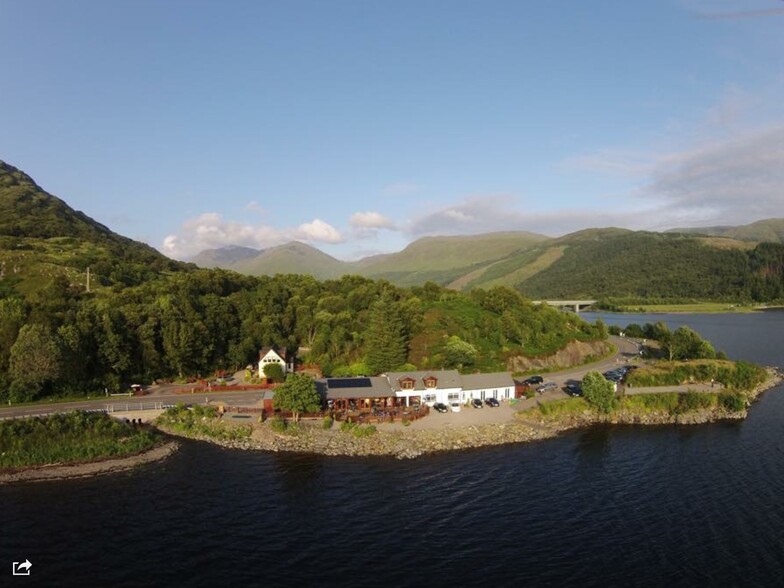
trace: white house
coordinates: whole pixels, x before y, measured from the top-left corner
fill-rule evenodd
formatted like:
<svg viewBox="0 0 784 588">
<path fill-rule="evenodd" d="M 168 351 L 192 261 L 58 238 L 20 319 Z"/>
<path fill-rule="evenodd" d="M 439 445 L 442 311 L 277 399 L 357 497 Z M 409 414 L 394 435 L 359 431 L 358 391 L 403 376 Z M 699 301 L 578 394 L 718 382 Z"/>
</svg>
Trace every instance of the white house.
<svg viewBox="0 0 784 588">
<path fill-rule="evenodd" d="M 498 400 L 507 400 L 515 397 L 515 383 L 509 372 L 498 372 L 496 373 L 474 374 L 462 375 L 462 394 L 461 401 L 466 401 L 472 399 L 479 399 L 483 401 L 488 398 L 492 397 Z"/>
<path fill-rule="evenodd" d="M 264 367 L 272 363 L 280 365 L 283 371 L 284 375 L 289 371 L 293 371 L 293 367 L 292 363 L 287 363 L 285 350 L 279 352 L 271 347 L 265 347 L 260 350 L 258 368 L 259 378 L 265 378 Z"/>
<path fill-rule="evenodd" d="M 430 406 L 438 402 L 448 404 L 452 402 L 461 402 L 462 387 L 460 374 L 455 370 L 433 370 L 431 371 L 394 372 L 385 374 L 390 386 L 397 398 L 406 398 L 406 404 L 409 405 L 418 400 Z"/>
</svg>

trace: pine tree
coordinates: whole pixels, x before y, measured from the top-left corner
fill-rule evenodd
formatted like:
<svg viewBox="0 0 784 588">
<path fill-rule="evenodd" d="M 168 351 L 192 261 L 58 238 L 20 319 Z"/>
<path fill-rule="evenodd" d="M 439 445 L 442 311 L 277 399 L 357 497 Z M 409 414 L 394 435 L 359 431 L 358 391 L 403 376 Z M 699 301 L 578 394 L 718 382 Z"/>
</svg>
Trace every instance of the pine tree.
<svg viewBox="0 0 784 588">
<path fill-rule="evenodd" d="M 366 362 L 371 372 L 376 374 L 399 368 L 406 363 L 408 352 L 408 343 L 405 332 L 405 327 L 396 304 L 389 298 L 385 296 L 371 306 L 370 322 L 365 344 L 366 354 Z"/>
</svg>

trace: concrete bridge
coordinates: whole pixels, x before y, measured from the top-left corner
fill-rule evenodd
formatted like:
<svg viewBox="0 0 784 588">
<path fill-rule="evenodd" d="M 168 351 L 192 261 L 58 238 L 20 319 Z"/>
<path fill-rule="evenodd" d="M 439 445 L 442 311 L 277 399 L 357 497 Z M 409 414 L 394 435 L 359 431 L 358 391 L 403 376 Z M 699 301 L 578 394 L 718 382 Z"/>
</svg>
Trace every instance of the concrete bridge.
<svg viewBox="0 0 784 588">
<path fill-rule="evenodd" d="M 533 304 L 545 304 L 561 308 L 568 308 L 572 309 L 577 313 L 588 308 L 597 302 L 596 300 L 541 300 L 539 301 L 534 301 Z"/>
</svg>

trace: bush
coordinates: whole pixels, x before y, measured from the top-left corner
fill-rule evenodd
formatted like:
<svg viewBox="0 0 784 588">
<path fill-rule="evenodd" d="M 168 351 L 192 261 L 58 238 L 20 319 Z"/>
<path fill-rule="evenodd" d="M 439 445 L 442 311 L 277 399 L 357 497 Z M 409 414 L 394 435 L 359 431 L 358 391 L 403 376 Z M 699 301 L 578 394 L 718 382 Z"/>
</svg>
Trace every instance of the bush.
<svg viewBox="0 0 784 588">
<path fill-rule="evenodd" d="M 273 416 L 270 420 L 270 426 L 274 432 L 280 433 L 285 432 L 287 426 L 285 421 L 282 417 L 278 416 Z"/>
<path fill-rule="evenodd" d="M 341 432 L 347 432 L 352 430 L 356 425 L 357 424 L 350 421 L 352 420 L 348 419 L 347 420 L 342 422 L 340 428 Z"/>
<path fill-rule="evenodd" d="M 719 394 L 719 401 L 722 407 L 731 412 L 738 412 L 743 411 L 746 407 L 746 402 L 744 397 L 738 393 L 728 392 Z"/>
<path fill-rule="evenodd" d="M 332 417 L 328 415 L 323 418 L 322 425 L 323 429 L 327 430 L 332 428 L 333 424 L 333 419 Z"/>
<path fill-rule="evenodd" d="M 582 382 L 582 388 L 584 392 L 584 397 L 586 401 L 600 412 L 607 414 L 611 412 L 617 405 L 617 401 L 615 393 L 614 385 L 597 372 L 593 371 L 587 373 Z"/>
<path fill-rule="evenodd" d="M 376 426 L 372 425 L 355 426 L 351 432 L 355 437 L 359 438 L 364 437 L 368 437 L 374 435 L 377 431 Z"/>
<path fill-rule="evenodd" d="M 680 412 L 694 411 L 695 410 L 710 408 L 713 404 L 713 399 L 711 394 L 689 391 L 679 395 L 678 408 Z"/>
</svg>

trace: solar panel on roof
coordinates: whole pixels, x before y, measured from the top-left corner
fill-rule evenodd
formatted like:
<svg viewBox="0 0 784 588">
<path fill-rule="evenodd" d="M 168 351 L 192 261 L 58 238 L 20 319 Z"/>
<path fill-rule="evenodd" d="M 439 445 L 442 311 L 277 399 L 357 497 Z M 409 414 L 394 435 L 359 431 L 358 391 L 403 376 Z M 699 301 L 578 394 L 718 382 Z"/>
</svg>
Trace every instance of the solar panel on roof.
<svg viewBox="0 0 784 588">
<path fill-rule="evenodd" d="M 327 380 L 329 388 L 336 389 L 371 387 L 371 382 L 369 378 L 330 378 Z"/>
</svg>

